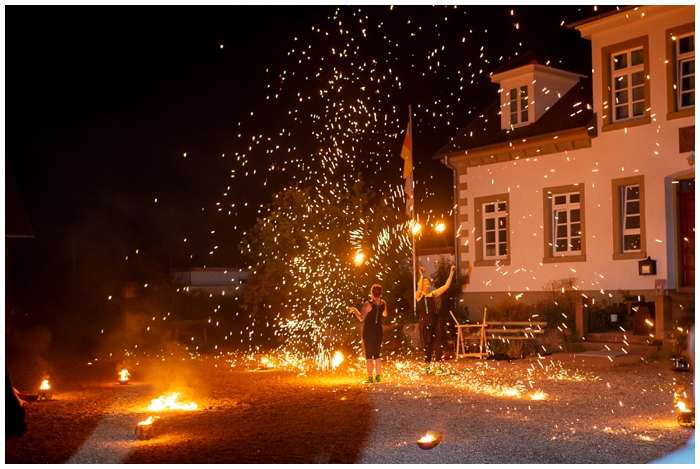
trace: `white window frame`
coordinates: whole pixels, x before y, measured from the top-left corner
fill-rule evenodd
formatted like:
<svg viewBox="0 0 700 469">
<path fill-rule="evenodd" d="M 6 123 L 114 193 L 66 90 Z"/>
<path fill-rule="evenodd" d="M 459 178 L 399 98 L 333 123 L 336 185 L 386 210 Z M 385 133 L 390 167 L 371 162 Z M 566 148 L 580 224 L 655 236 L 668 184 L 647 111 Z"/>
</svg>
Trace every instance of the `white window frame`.
<svg viewBox="0 0 700 469">
<path fill-rule="evenodd" d="M 499 260 L 508 258 L 508 212 L 507 201 L 501 200 L 499 201 L 488 202 L 482 204 L 483 250 L 483 260 Z M 493 220 L 493 230 L 488 227 L 488 220 Z M 489 255 L 489 247 L 493 247 L 494 251 L 494 255 Z M 493 233 L 493 241 L 489 240 L 489 234 Z M 488 207 L 493 207 L 493 211 L 488 211 Z"/>
<path fill-rule="evenodd" d="M 612 95 L 612 122 L 620 122 L 640 118 L 645 116 L 646 82 L 644 63 L 644 47 L 640 46 L 625 50 L 617 51 L 610 56 L 611 89 Z M 642 62 L 632 65 L 633 54 L 640 51 L 642 58 Z M 616 66 L 623 56 L 626 61 L 626 65 L 618 68 Z M 627 111 L 627 115 L 622 117 L 618 117 L 618 112 L 624 109 Z M 626 98 L 622 102 L 621 98 Z"/>
<path fill-rule="evenodd" d="M 511 88 L 508 94 L 509 116 L 509 122 L 512 127 L 516 127 L 529 124 L 530 120 L 529 105 L 529 87 L 527 84 Z"/>
<path fill-rule="evenodd" d="M 694 82 L 695 77 L 694 68 L 694 31 L 693 33 L 682 35 L 676 38 L 676 51 L 677 81 L 676 85 L 677 91 L 677 110 L 694 109 L 694 93 L 695 89 Z M 688 38 L 692 38 L 692 50 L 685 52 L 681 52 L 681 44 L 682 40 Z M 692 104 L 683 105 L 683 97 L 692 95 Z M 692 63 L 692 72 L 688 72 L 684 74 L 683 65 Z M 684 77 L 692 81 L 692 88 L 689 86 L 684 90 Z"/>
<path fill-rule="evenodd" d="M 582 193 L 578 192 L 567 192 L 552 195 L 552 251 L 554 256 L 578 256 L 582 255 L 583 249 L 583 216 L 581 202 Z M 565 240 L 565 244 L 566 250 L 559 250 L 559 240 Z M 571 216 L 574 211 L 578 211 L 578 220 L 574 222 Z M 575 249 L 572 243 L 574 239 L 579 239 L 578 249 Z M 571 196 L 578 196 L 578 202 L 571 202 Z M 575 225 L 578 225 L 578 232 L 576 237 L 574 235 Z M 556 202 L 561 197 L 565 197 L 565 201 L 561 203 Z M 564 228 L 565 235 L 561 236 L 559 228 Z M 566 216 L 561 215 L 566 214 Z"/>
<path fill-rule="evenodd" d="M 621 252 L 625 254 L 634 253 L 638 253 L 642 251 L 641 207 L 641 188 L 639 184 L 632 184 L 620 186 L 621 230 L 621 235 L 620 239 L 621 245 Z M 626 244 L 625 239 L 630 236 L 636 236 L 638 240 L 638 247 L 633 249 L 626 249 Z M 636 188 L 636 199 L 628 198 L 629 190 Z M 633 223 L 636 218 L 636 228 L 628 228 L 628 221 Z"/>
</svg>

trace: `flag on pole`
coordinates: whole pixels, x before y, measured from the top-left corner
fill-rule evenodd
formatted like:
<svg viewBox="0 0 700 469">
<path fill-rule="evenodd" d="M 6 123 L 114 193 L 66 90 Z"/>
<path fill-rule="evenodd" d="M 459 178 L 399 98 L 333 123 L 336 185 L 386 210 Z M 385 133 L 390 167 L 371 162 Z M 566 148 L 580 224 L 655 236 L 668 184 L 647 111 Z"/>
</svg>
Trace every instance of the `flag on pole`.
<svg viewBox="0 0 700 469">
<path fill-rule="evenodd" d="M 410 133 L 411 129 L 410 122 L 406 133 L 401 152 L 401 156 L 404 160 L 404 166 L 403 177 L 406 179 L 404 189 L 406 197 L 406 212 L 409 217 L 412 217 L 413 205 L 413 172 L 412 149 L 412 142 Z"/>
</svg>

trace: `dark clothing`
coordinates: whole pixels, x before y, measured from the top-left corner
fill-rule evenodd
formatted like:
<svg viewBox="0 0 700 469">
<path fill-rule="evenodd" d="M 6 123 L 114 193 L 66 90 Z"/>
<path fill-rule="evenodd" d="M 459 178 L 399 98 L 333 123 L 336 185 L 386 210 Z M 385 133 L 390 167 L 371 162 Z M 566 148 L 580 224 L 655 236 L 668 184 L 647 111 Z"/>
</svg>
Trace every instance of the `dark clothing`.
<svg viewBox="0 0 700 469">
<path fill-rule="evenodd" d="M 25 416 L 25 412 L 21 405 L 17 396 L 14 392 L 8 371 L 6 370 L 6 394 L 5 417 L 5 431 L 6 439 L 14 438 L 23 436 L 26 430 Z"/>
<path fill-rule="evenodd" d="M 444 326 L 438 313 L 435 298 L 436 297 L 424 295 L 417 303 L 417 310 L 420 314 L 419 319 L 419 328 L 421 344 L 424 351 L 426 363 L 430 363 L 434 351 L 436 362 L 442 361 L 443 347 L 443 342 L 445 335 Z"/>
<path fill-rule="evenodd" d="M 372 308 L 363 321 L 362 334 L 362 343 L 365 356 L 366 359 L 376 359 L 380 358 L 380 349 L 383 336 L 382 321 L 382 315 L 386 308 L 386 304 L 382 299 L 381 304 L 378 305 L 373 301 L 368 302 Z"/>
</svg>

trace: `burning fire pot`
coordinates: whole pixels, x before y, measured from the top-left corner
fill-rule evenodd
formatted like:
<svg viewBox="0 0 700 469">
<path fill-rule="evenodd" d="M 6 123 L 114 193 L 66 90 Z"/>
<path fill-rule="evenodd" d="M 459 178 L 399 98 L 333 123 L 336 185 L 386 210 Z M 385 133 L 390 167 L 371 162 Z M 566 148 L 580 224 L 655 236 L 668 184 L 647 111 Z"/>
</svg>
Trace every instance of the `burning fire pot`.
<svg viewBox="0 0 700 469">
<path fill-rule="evenodd" d="M 39 389 L 38 394 L 38 400 L 50 400 L 52 397 L 52 392 L 53 392 L 50 385 L 49 384 L 48 379 L 44 379 Z"/>
<path fill-rule="evenodd" d="M 439 444 L 442 438 L 440 435 L 432 434 L 433 433 L 428 433 L 416 442 L 421 449 L 426 450 L 432 449 Z"/>
<path fill-rule="evenodd" d="M 119 377 L 118 381 L 120 385 L 125 385 L 129 384 L 129 377 L 130 375 L 127 369 L 124 369 L 119 372 Z"/>
<path fill-rule="evenodd" d="M 138 423 L 135 430 L 135 435 L 138 439 L 143 440 L 152 439 L 155 435 L 155 422 L 160 417 L 156 416 L 155 418 L 149 415 L 149 418 L 143 421 Z"/>
<path fill-rule="evenodd" d="M 677 405 L 679 409 L 677 420 L 681 427 L 695 427 L 694 415 L 694 407 L 686 407 L 684 402 L 679 402 Z"/>
</svg>

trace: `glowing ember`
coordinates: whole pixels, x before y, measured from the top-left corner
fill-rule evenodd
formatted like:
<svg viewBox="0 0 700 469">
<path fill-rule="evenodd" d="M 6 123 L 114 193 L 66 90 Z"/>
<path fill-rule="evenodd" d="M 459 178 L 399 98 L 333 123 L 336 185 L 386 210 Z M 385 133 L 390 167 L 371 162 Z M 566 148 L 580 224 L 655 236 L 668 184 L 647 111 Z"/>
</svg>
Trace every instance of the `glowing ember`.
<svg viewBox="0 0 700 469">
<path fill-rule="evenodd" d="M 178 397 L 178 393 L 174 392 L 171 396 L 166 398 L 163 396 L 152 400 L 152 404 L 148 408 L 148 410 L 156 411 L 160 411 L 168 409 L 173 410 L 197 410 L 197 404 L 193 402 L 189 404 L 183 404 L 176 402 Z"/>
<path fill-rule="evenodd" d="M 437 438 L 433 435 L 434 434 L 428 433 L 420 439 L 418 441 L 422 443 L 428 443 L 432 442 Z"/>
<path fill-rule="evenodd" d="M 530 399 L 535 400 L 545 400 L 548 396 L 546 393 L 540 390 L 536 390 L 538 391 L 534 391 L 529 395 Z"/>
<path fill-rule="evenodd" d="M 340 351 L 336 351 L 332 359 L 332 367 L 335 368 L 339 366 L 344 360 L 344 356 L 343 355 Z"/>
<path fill-rule="evenodd" d="M 123 381 L 128 380 L 130 375 L 127 369 L 124 369 L 119 372 L 120 377 L 119 379 Z"/>
<path fill-rule="evenodd" d="M 41 385 L 40 388 L 42 390 L 46 390 L 50 389 L 50 384 L 49 386 L 48 380 L 43 380 Z"/>
</svg>

